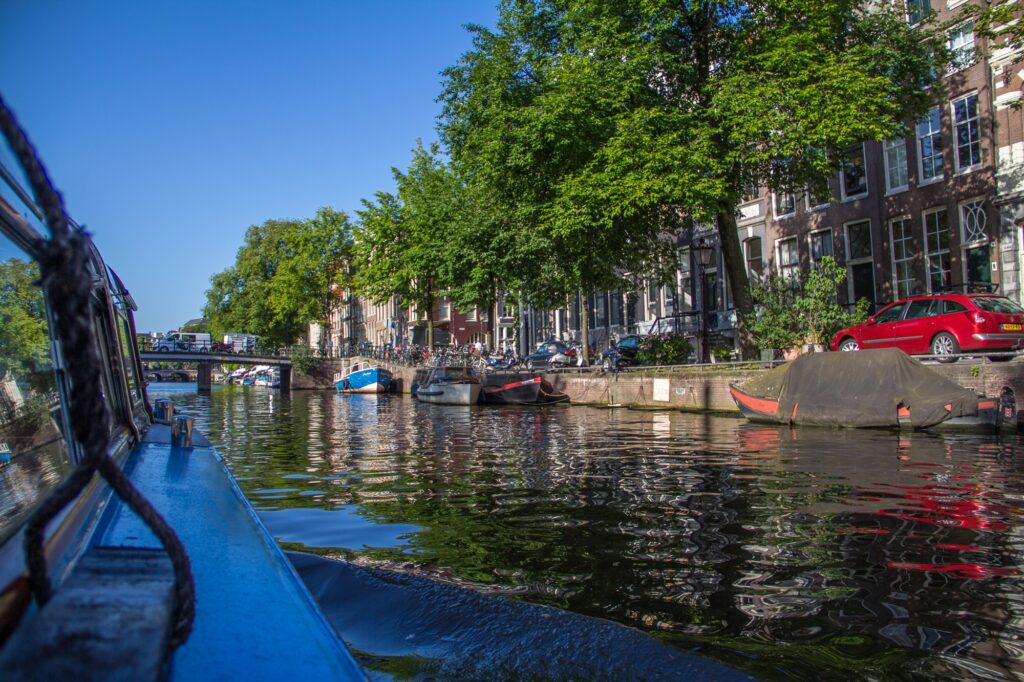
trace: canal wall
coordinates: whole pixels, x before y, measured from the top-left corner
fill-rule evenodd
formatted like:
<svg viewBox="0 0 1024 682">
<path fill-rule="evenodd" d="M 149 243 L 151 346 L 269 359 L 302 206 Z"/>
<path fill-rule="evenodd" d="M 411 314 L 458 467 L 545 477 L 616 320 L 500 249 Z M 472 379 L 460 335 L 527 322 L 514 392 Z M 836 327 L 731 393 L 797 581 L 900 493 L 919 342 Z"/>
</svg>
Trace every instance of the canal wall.
<svg viewBox="0 0 1024 682">
<path fill-rule="evenodd" d="M 615 373 L 596 371 L 580 372 L 572 370 L 545 373 L 544 377 L 558 389 L 568 394 L 574 404 L 617 405 L 641 408 L 662 408 L 686 410 L 734 412 L 738 411 L 729 393 L 729 384 L 740 384 L 766 370 L 730 365 L 710 365 L 683 369 L 663 370 L 649 369 Z M 1004 386 L 1009 386 L 1018 397 L 1018 401 L 1024 401 L 1024 361 L 1000 363 L 962 361 L 949 365 L 931 364 L 928 368 L 965 387 L 992 396 L 998 395 Z M 408 393 L 415 382 L 417 369 L 360 358 L 324 360 L 312 373 L 304 374 L 295 371 L 291 388 L 315 390 L 334 389 L 334 374 L 343 373 L 354 363 L 382 364 L 390 369 L 398 381 L 399 391 Z M 506 382 L 512 379 L 509 374 L 490 375 L 490 380 Z"/>
</svg>

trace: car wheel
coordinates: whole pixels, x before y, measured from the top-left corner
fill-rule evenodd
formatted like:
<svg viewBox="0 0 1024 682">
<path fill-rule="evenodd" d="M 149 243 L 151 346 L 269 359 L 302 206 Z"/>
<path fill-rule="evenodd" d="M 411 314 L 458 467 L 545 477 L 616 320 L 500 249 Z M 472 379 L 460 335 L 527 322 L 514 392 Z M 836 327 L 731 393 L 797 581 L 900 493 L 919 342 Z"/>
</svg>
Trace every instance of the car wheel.
<svg viewBox="0 0 1024 682">
<path fill-rule="evenodd" d="M 860 349 L 859 343 L 855 339 L 851 338 L 846 338 L 839 344 L 838 349 L 839 351 L 846 352 L 859 351 Z"/>
<path fill-rule="evenodd" d="M 941 332 L 932 339 L 931 346 L 931 353 L 936 356 L 954 356 L 960 353 L 960 348 L 956 339 L 949 333 L 945 332 Z M 954 363 L 959 358 L 953 357 L 938 357 L 937 360 L 944 363 Z"/>
<path fill-rule="evenodd" d="M 611 371 L 613 367 L 612 362 L 610 358 L 605 358 L 602 363 L 602 367 L 604 371 Z"/>
<path fill-rule="evenodd" d="M 531 372 L 534 368 L 534 365 L 533 360 L 529 359 L 528 359 L 525 364 L 527 370 L 531 370 Z"/>
<path fill-rule="evenodd" d="M 1000 355 L 996 356 L 987 356 L 988 361 L 994 363 L 1007 362 L 1012 360 L 1016 356 L 1012 355 Z"/>
</svg>

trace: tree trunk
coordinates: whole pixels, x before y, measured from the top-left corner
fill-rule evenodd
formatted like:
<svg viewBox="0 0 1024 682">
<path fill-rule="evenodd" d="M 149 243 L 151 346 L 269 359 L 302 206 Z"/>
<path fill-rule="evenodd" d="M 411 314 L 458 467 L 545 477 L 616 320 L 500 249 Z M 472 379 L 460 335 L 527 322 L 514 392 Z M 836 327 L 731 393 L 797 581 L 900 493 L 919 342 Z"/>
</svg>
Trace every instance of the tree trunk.
<svg viewBox="0 0 1024 682">
<path fill-rule="evenodd" d="M 744 359 L 757 359 L 759 350 L 751 335 L 747 324 L 754 314 L 753 301 L 742 248 L 737 231 L 736 212 L 736 204 L 723 202 L 719 205 L 716 217 L 725 266 L 737 316 L 737 323 L 741 354 Z"/>
<path fill-rule="evenodd" d="M 427 340 L 427 346 L 432 352 L 434 345 L 434 298 L 430 295 L 426 308 Z"/>
<path fill-rule="evenodd" d="M 583 366 L 589 366 L 589 297 L 587 293 L 581 291 L 581 333 L 583 361 Z"/>
</svg>

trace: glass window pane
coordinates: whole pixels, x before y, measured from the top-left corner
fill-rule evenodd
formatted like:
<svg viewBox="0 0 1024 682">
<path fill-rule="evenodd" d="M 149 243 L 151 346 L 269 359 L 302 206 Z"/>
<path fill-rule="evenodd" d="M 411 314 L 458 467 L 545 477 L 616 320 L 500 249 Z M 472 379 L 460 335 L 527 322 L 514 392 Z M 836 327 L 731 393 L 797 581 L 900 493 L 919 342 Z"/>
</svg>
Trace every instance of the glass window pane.
<svg viewBox="0 0 1024 682">
<path fill-rule="evenodd" d="M 61 481 L 69 470 L 68 453 L 63 433 L 63 420 L 51 352 L 51 340 L 42 293 L 36 283 L 40 274 L 36 263 L 4 236 L 0 236 L 0 540 L 9 535 L 52 487 Z"/>
</svg>

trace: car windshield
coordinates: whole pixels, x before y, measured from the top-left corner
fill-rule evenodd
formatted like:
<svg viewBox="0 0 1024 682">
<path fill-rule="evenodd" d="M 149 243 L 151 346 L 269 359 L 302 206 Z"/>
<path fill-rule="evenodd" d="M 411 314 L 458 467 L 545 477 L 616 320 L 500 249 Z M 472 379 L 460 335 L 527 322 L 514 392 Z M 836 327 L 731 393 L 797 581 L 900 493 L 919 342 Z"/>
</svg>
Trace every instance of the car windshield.
<svg viewBox="0 0 1024 682">
<path fill-rule="evenodd" d="M 1024 308 L 1004 297 L 977 297 L 972 299 L 973 302 L 980 310 L 992 312 L 1007 313 L 1024 313 Z"/>
</svg>

